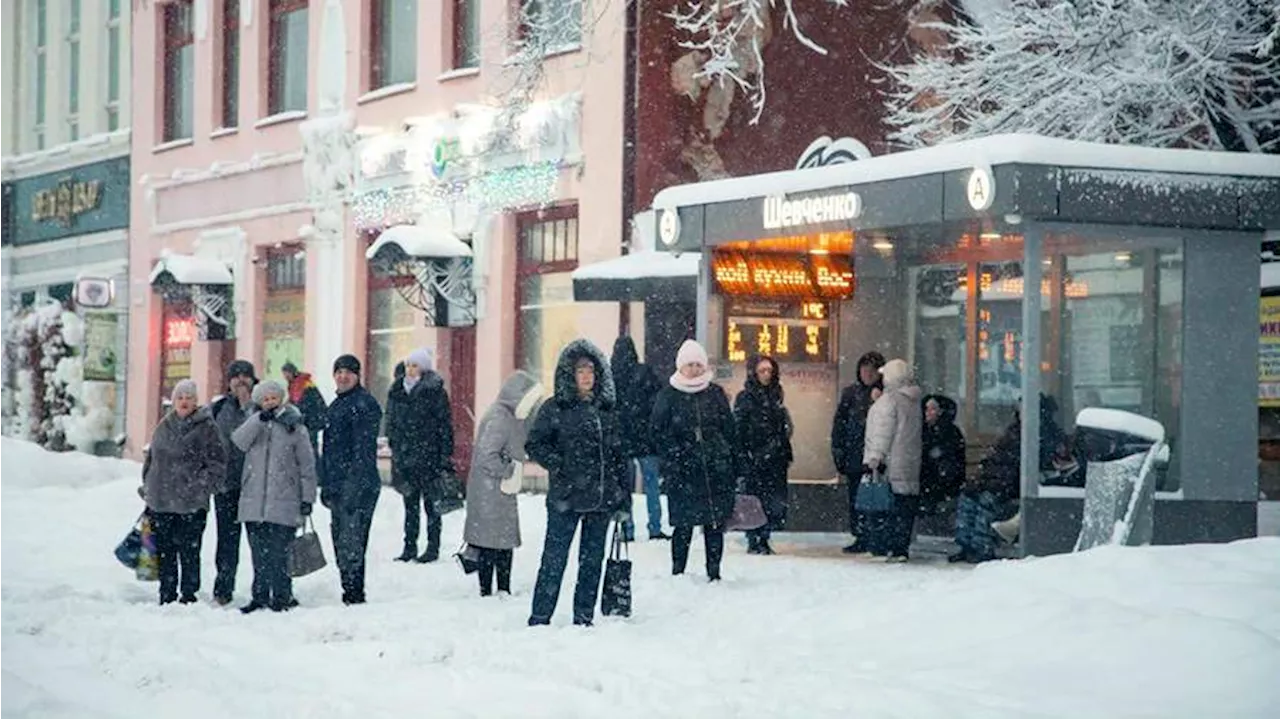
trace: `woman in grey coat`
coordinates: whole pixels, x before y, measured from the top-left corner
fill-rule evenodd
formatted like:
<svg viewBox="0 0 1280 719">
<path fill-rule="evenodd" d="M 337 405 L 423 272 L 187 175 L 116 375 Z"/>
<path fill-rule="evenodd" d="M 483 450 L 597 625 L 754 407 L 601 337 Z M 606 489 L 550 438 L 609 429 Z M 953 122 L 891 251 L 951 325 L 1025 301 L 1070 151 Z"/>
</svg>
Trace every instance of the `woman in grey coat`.
<svg viewBox="0 0 1280 719">
<path fill-rule="evenodd" d="M 208 407 L 198 407 L 196 384 L 190 380 L 181 380 L 172 392 L 173 409 L 165 415 L 154 431 L 144 462 L 142 495 L 153 523 L 159 567 L 159 602 L 164 605 L 177 600 L 180 584 L 182 604 L 194 603 L 200 586 L 200 554 L 211 495 L 223 479 L 227 459 L 225 449 Z"/>
<path fill-rule="evenodd" d="M 251 414 L 232 434 L 232 441 L 245 455 L 237 520 L 247 528 L 254 573 L 251 602 L 240 609 L 245 615 L 262 608 L 284 611 L 298 605 L 292 594 L 292 583 L 287 568 L 287 552 L 297 528 L 310 513 L 315 500 L 317 483 L 314 454 L 302 415 L 295 407 L 285 402 L 287 395 L 279 383 L 267 379 L 254 387 L 253 400 L 259 411 Z"/>
<path fill-rule="evenodd" d="M 509 593 L 513 550 L 520 545 L 517 496 L 520 489 L 517 465 L 525 459 L 524 447 L 530 424 L 543 395 L 543 387 L 533 375 L 524 371 L 516 371 L 505 380 L 497 399 L 481 419 L 474 444 L 467 493 L 464 542 L 478 552 L 480 593 L 484 597 L 492 594 L 492 580 L 496 569 L 498 591 Z"/>
</svg>

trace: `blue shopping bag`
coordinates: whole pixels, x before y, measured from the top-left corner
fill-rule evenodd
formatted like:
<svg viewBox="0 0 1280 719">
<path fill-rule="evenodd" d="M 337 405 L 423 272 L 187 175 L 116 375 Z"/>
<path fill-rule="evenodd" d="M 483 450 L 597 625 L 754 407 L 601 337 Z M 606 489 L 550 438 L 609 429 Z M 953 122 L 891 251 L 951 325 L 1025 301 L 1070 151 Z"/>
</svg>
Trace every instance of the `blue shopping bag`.
<svg viewBox="0 0 1280 719">
<path fill-rule="evenodd" d="M 859 512 L 870 513 L 886 513 L 892 511 L 894 502 L 893 492 L 890 484 L 879 471 L 869 475 L 864 475 L 858 485 L 855 500 L 855 507 Z"/>
</svg>

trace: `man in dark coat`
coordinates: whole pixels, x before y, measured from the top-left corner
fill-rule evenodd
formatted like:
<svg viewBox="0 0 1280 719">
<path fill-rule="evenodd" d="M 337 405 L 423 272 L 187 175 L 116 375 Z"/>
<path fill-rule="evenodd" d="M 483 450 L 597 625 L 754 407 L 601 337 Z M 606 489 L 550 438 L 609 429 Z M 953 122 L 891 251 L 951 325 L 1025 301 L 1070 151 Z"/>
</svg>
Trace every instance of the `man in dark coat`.
<svg viewBox="0 0 1280 719">
<path fill-rule="evenodd" d="M 318 434 L 324 429 L 327 416 L 327 404 L 314 382 L 310 373 L 300 372 L 296 365 L 287 361 L 281 368 L 281 372 L 287 383 L 289 402 L 299 410 L 313 447 L 316 447 L 318 457 Z"/>
<path fill-rule="evenodd" d="M 857 486 L 861 475 L 867 416 L 871 406 L 883 390 L 879 369 L 887 362 L 881 354 L 873 351 L 865 354 L 858 360 L 855 381 L 843 389 L 833 423 L 831 441 L 833 459 L 838 472 L 846 477 L 849 490 L 848 501 L 851 533 L 856 541 L 842 549 L 845 553 L 860 554 L 869 551 L 867 544 L 868 526 L 866 517 L 855 509 Z"/>
<path fill-rule="evenodd" d="M 598 594 L 610 518 L 626 519 L 631 484 L 615 407 L 616 397 L 612 374 L 603 353 L 586 339 L 579 339 L 568 344 L 561 352 L 554 375 L 554 397 L 540 408 L 526 443 L 527 456 L 549 472 L 546 535 L 528 625 L 548 625 L 554 612 L 573 537 L 581 523 L 578 576 L 573 605 L 573 624 L 591 626 Z"/>
<path fill-rule="evenodd" d="M 238 521 L 241 481 L 246 455 L 231 442 L 231 435 L 249 416 L 257 411 L 252 401 L 252 391 L 257 381 L 255 367 L 247 360 L 237 359 L 227 367 L 228 392 L 213 402 L 211 412 L 226 449 L 227 458 L 225 477 L 217 488 L 214 497 L 216 528 L 215 566 L 216 572 L 213 594 L 215 602 L 223 606 L 230 604 L 234 592 L 241 540 L 241 525 Z"/>
<path fill-rule="evenodd" d="M 791 440 L 792 426 L 790 415 L 784 405 L 784 395 L 776 362 L 772 357 L 754 356 L 748 360 L 745 387 L 735 398 L 734 413 L 737 429 L 739 454 L 745 461 L 745 493 L 758 497 L 769 521 L 765 527 L 747 532 L 749 554 L 775 554 L 769 543 L 771 532 L 784 528 L 788 502 L 788 469 L 793 460 Z"/>
<path fill-rule="evenodd" d="M 618 397 L 618 413 L 622 436 L 624 455 L 640 468 L 647 507 L 648 532 L 650 540 L 666 540 L 671 538 L 662 531 L 662 510 L 658 460 L 651 437 L 650 420 L 654 403 L 663 386 L 662 382 L 650 366 L 640 363 L 633 340 L 628 336 L 619 336 L 615 342 L 611 359 L 611 367 Z M 628 540 L 634 538 L 634 522 L 629 520 L 624 529 Z"/>
<path fill-rule="evenodd" d="M 352 355 L 342 355 L 334 361 L 334 378 L 338 393 L 328 410 L 327 427 L 324 433 L 320 488 L 321 502 L 331 511 L 331 533 L 343 590 L 343 602 L 348 605 L 365 603 L 365 557 L 373 514 L 380 494 L 381 483 L 377 465 L 377 440 L 382 414 L 381 407 L 360 382 L 360 361 Z"/>
<path fill-rule="evenodd" d="M 387 422 L 386 434 L 392 454 L 393 487 L 403 495 L 405 513 L 403 550 L 397 561 L 435 562 L 440 555 L 441 517 L 436 504 L 442 497 L 441 475 L 453 453 L 454 441 L 449 399 L 443 378 L 434 371 L 431 353 L 421 348 L 412 352 L 406 360 L 404 377 L 394 382 L 389 390 L 386 405 Z M 416 555 L 421 518 L 418 507 L 422 504 L 427 518 L 427 546 L 422 555 Z"/>
<path fill-rule="evenodd" d="M 964 435 L 956 424 L 957 408 L 955 401 L 943 395 L 928 395 L 923 400 L 923 415 L 921 485 L 921 511 L 925 513 L 940 513 L 946 504 L 957 497 L 965 480 L 965 459 L 966 447 Z"/>
</svg>

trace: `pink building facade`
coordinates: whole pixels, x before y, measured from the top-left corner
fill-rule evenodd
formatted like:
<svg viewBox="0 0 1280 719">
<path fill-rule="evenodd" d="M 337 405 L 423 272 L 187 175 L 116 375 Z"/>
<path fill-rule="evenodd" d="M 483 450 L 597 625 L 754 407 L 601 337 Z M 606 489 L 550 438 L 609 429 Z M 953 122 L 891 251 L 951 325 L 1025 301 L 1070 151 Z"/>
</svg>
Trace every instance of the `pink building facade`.
<svg viewBox="0 0 1280 719">
<path fill-rule="evenodd" d="M 625 31 L 622 3 L 599 7 L 583 28 L 577 2 L 540 3 L 541 15 L 522 18 L 517 5 L 499 0 L 173 0 L 139 5 L 134 15 L 134 92 L 128 454 L 140 453 L 176 380 L 195 377 L 206 400 L 222 391 L 224 366 L 236 356 L 253 361 L 261 377 L 277 378 L 284 361 L 313 372 L 322 392 L 332 398 L 331 363 L 338 354 L 355 353 L 365 364 L 365 382 L 382 401 L 396 364 L 415 346 L 432 347 L 453 398 L 459 460 L 466 461 L 474 421 L 514 367 L 527 368 L 550 381 L 556 353 L 565 340 L 584 335 L 607 348 L 619 328 L 616 304 L 573 304 L 570 274 L 576 266 L 620 254 L 624 231 L 622 206 Z"/>
</svg>

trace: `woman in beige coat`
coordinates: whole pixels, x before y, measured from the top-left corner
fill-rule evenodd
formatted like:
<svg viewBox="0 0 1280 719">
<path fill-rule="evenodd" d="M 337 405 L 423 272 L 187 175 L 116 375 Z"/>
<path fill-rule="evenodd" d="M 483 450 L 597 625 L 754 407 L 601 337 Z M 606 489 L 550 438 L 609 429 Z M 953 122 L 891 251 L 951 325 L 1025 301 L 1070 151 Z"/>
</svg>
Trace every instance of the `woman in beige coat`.
<svg viewBox="0 0 1280 719">
<path fill-rule="evenodd" d="M 879 369 L 883 379 L 883 392 L 869 410 L 863 456 L 864 475 L 877 471 L 883 474 L 893 489 L 893 508 L 887 515 L 871 518 L 871 552 L 889 562 L 906 562 L 915 518 L 919 504 L 923 420 L 920 388 L 916 385 L 911 367 L 902 359 L 893 359 Z"/>
<path fill-rule="evenodd" d="M 245 455 L 237 520 L 246 525 L 254 571 L 251 602 L 240 610 L 246 614 L 264 608 L 282 612 L 297 605 L 287 567 L 288 546 L 315 501 L 317 483 L 314 452 L 301 413 L 285 401 L 287 396 L 281 384 L 269 380 L 260 383 L 253 389 L 253 401 L 259 411 L 251 414 L 232 435 L 232 441 Z"/>
</svg>

